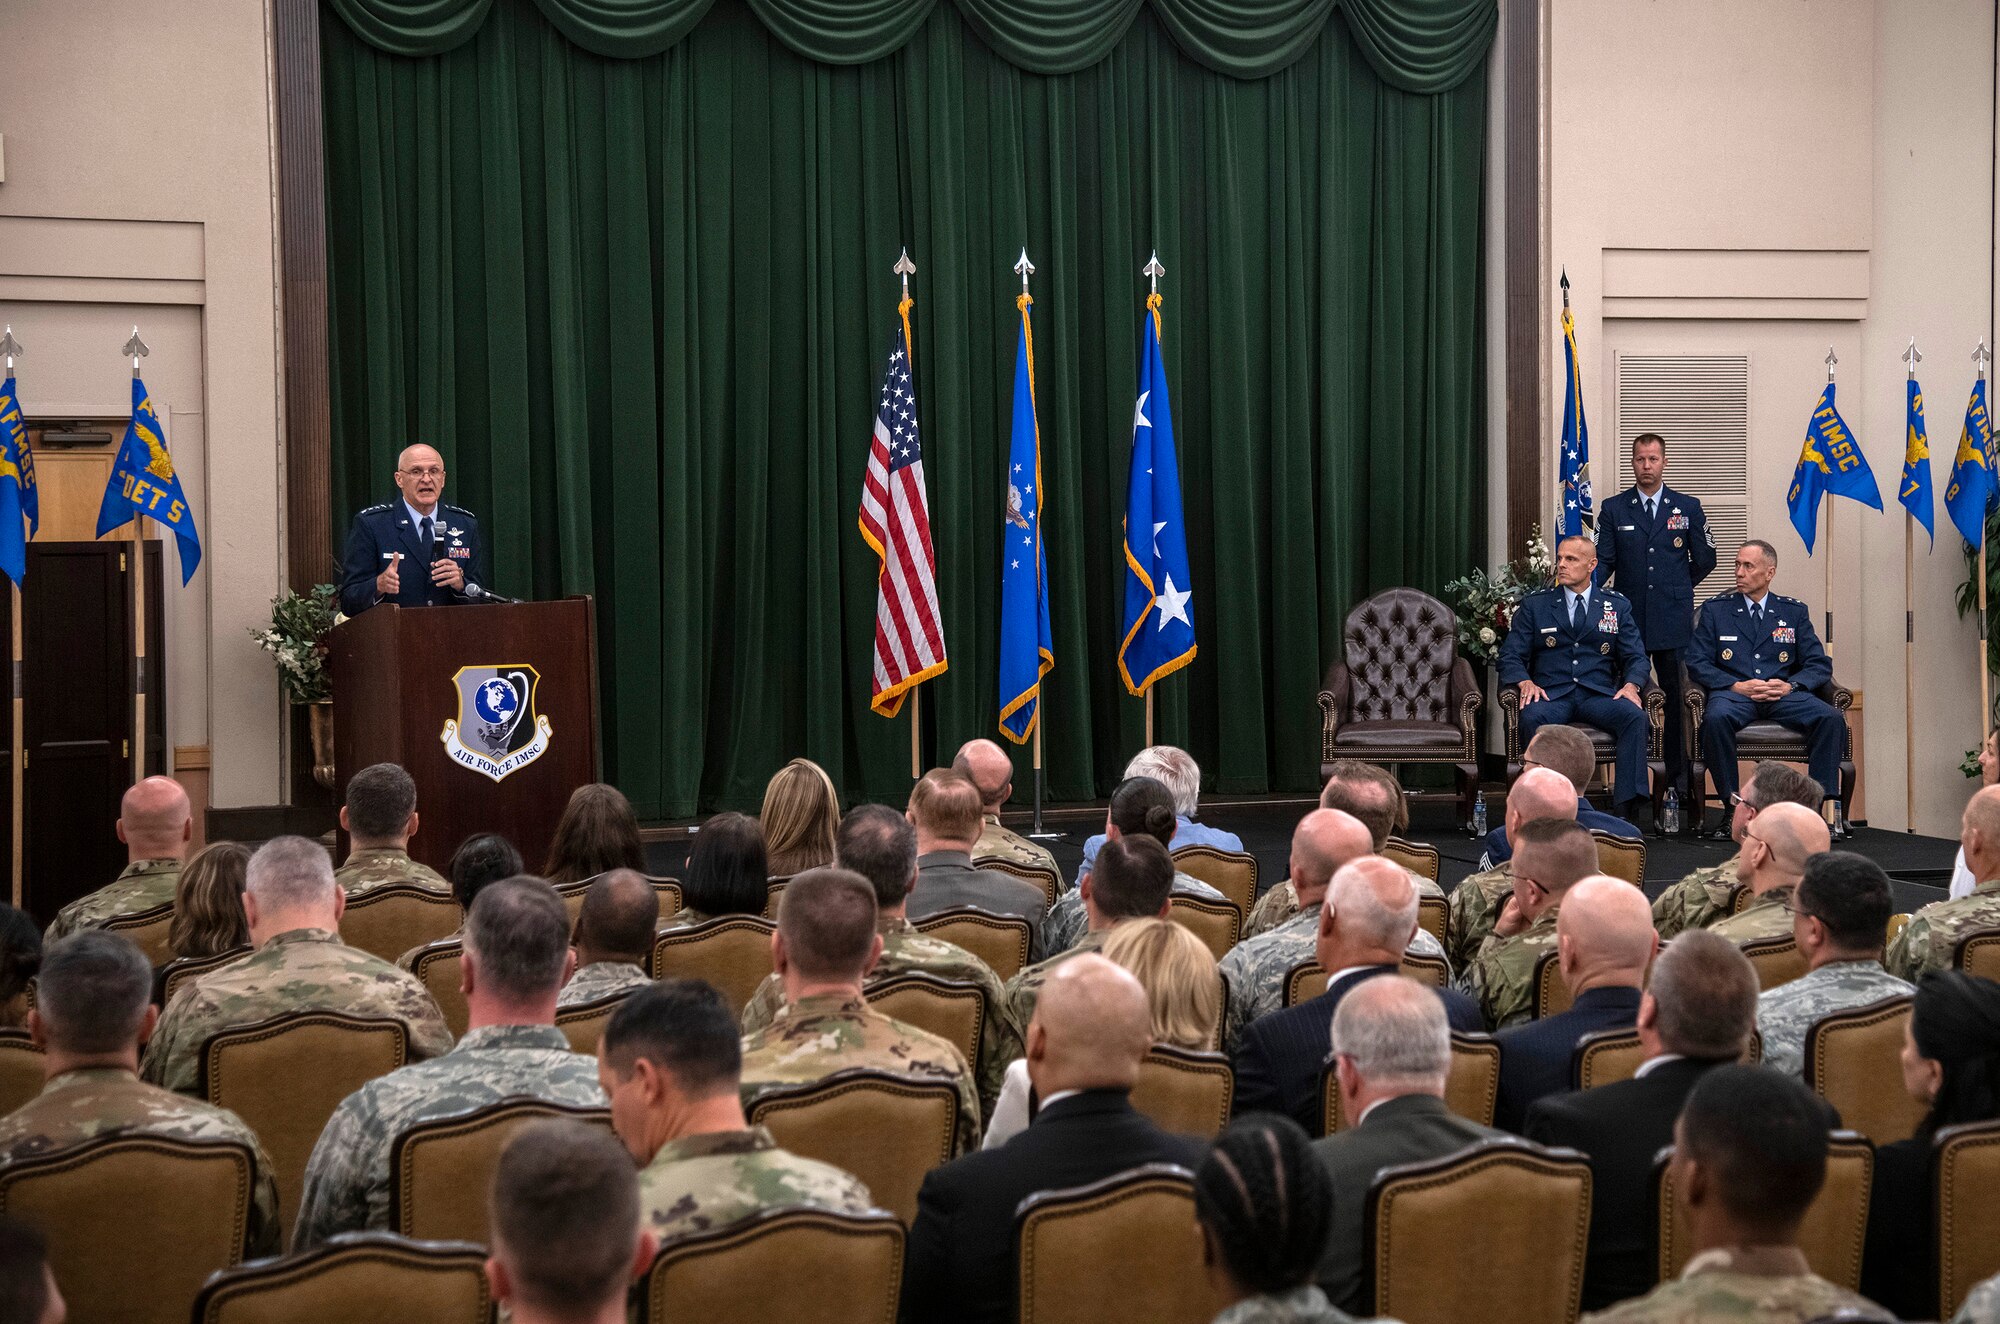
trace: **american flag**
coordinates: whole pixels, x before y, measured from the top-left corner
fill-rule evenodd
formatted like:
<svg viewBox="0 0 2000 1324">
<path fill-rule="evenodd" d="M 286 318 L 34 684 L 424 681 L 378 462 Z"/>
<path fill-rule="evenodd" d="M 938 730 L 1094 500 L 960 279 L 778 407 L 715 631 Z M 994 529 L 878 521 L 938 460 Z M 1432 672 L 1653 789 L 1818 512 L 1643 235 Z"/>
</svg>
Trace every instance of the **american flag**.
<svg viewBox="0 0 2000 1324">
<path fill-rule="evenodd" d="M 899 315 L 884 376 L 865 475 L 859 518 L 860 532 L 880 557 L 871 707 L 883 716 L 896 716 L 908 689 L 946 670 L 947 662 L 935 581 L 935 570 L 906 319 Z"/>
</svg>

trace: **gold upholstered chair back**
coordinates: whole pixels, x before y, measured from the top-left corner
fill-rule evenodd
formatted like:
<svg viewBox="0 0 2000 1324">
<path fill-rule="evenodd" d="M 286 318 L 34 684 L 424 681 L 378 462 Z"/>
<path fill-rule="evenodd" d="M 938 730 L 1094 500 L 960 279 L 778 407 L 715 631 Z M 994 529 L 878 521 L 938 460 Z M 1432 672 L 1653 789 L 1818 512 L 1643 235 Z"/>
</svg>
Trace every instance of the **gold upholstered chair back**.
<svg viewBox="0 0 2000 1324">
<path fill-rule="evenodd" d="M 1913 997 L 1905 995 L 1823 1016 L 1808 1029 L 1804 1051 L 1804 1079 L 1836 1109 L 1844 1125 L 1879 1146 L 1910 1138 L 1928 1110 L 1903 1087 L 1900 1059 L 1905 1029 L 1911 1015 Z"/>
<path fill-rule="evenodd" d="M 1236 944 L 1243 922 L 1243 912 L 1234 901 L 1174 894 L 1169 899 L 1167 918 L 1183 927 L 1200 939 L 1218 961 Z"/>
<path fill-rule="evenodd" d="M 640 1324 L 675 1324 L 679 1321 L 726 1321 L 730 1324 L 794 1324 L 808 1318 L 815 1324 L 893 1324 L 898 1312 L 905 1236 L 903 1224 L 889 1214 L 848 1214 L 802 1207 L 766 1211 L 743 1223 L 677 1240 L 660 1253 L 638 1289 Z M 802 1266 L 809 1266 L 809 1279 L 802 1276 Z"/>
<path fill-rule="evenodd" d="M 1209 845 L 1189 845 L 1175 848 L 1170 852 L 1175 868 L 1215 888 L 1236 905 L 1239 912 L 1247 914 L 1255 901 L 1258 878 L 1258 865 L 1254 855 L 1243 851 L 1232 851 Z"/>
<path fill-rule="evenodd" d="M 174 954 L 169 943 L 169 934 L 173 913 L 173 903 L 168 903 L 112 918 L 101 926 L 105 931 L 118 933 L 135 943 L 155 967 L 163 966 L 173 959 Z"/>
<path fill-rule="evenodd" d="M 524 1124 L 547 1117 L 568 1118 L 609 1128 L 608 1109 L 571 1107 L 536 1098 L 511 1097 L 464 1114 L 418 1123 L 394 1138 L 390 1147 L 389 1222 L 392 1231 L 412 1239 L 490 1243 L 486 1197 L 490 1177 L 508 1140 Z"/>
<path fill-rule="evenodd" d="M 1024 1200 L 1015 1215 L 1020 1324 L 1207 1324 L 1219 1308 L 1196 1249 L 1192 1174 L 1172 1165 L 1148 1165 L 1076 1189 L 1041 1192 Z M 1146 1265 L 1144 1273 L 1106 1272 L 1106 1265 Z"/>
<path fill-rule="evenodd" d="M 395 883 L 376 888 L 348 901 L 339 925 L 342 941 L 392 963 L 412 949 L 454 934 L 464 918 L 455 898 L 412 883 Z"/>
<path fill-rule="evenodd" d="M 1167 1132 L 1213 1138 L 1227 1123 L 1232 1109 L 1234 1078 L 1230 1060 L 1221 1053 L 1192 1051 L 1157 1043 L 1142 1060 L 1138 1082 L 1130 1094 L 1131 1105 Z"/>
<path fill-rule="evenodd" d="M 1939 1318 L 1951 1319 L 1973 1286 L 2000 1271 L 2000 1200 L 1993 1194 L 2000 1189 L 2000 1119 L 1943 1128 L 1934 1138 L 1932 1149 L 1933 1190 L 1935 1194 L 1939 1285 Z"/>
<path fill-rule="evenodd" d="M 771 938 L 776 929 L 773 921 L 758 916 L 728 915 L 688 927 L 662 930 L 655 938 L 651 973 L 655 979 L 687 977 L 704 979 L 719 989 L 732 1012 L 739 1015 L 749 1003 L 757 988 L 773 969 Z"/>
<path fill-rule="evenodd" d="M 890 1210 L 907 1224 L 915 1217 L 918 1190 L 926 1173 L 953 1158 L 960 1098 L 952 1082 L 935 1078 L 911 1078 L 867 1067 L 837 1071 L 815 1082 L 771 1090 L 759 1096 L 749 1111 L 750 1123 L 767 1128 L 782 1149 L 831 1164 L 859 1178 L 879 1206 Z"/>
<path fill-rule="evenodd" d="M 1798 1243 L 1815 1273 L 1850 1290 L 1858 1290 L 1874 1166 L 1874 1150 L 1863 1135 L 1846 1130 L 1830 1133 L 1826 1181 L 1801 1224 Z M 1654 1163 L 1653 1176 L 1660 1274 L 1663 1280 L 1679 1275 L 1693 1253 L 1691 1226 L 1685 1211 L 1676 1202 L 1669 1162 L 1672 1147 L 1661 1150 Z"/>
<path fill-rule="evenodd" d="M 448 937 L 425 944 L 412 961 L 412 972 L 431 994 L 455 1039 L 464 1036 L 469 1026 L 469 1008 L 461 988 L 464 946 L 461 937 Z"/>
<path fill-rule="evenodd" d="M 301 1255 L 258 1262 L 223 1271 L 202 1287 L 193 1311 L 194 1324 L 304 1324 L 308 1321 L 337 1321 L 341 1324 L 491 1324 L 495 1308 L 485 1271 L 486 1248 L 462 1242 L 419 1242 L 380 1232 L 345 1234 L 337 1244 L 325 1244 Z"/>
<path fill-rule="evenodd" d="M 954 1045 L 968 1064 L 976 1064 L 987 1018 L 998 1011 L 987 1006 L 985 991 L 975 982 L 948 979 L 920 971 L 910 971 L 866 986 L 864 996 L 871 1007 L 885 1015 L 945 1039 Z"/>
<path fill-rule="evenodd" d="M 39 1094 L 45 1084 L 44 1055 L 24 1029 L 0 1028 L 0 1116 L 10 1113 Z"/>
<path fill-rule="evenodd" d="M 1046 903 L 1052 907 L 1062 893 L 1062 877 L 1056 868 L 1022 863 L 1005 857 L 995 856 L 979 856 L 970 861 L 973 868 L 998 872 L 1030 882 L 1041 889 Z"/>
<path fill-rule="evenodd" d="M 950 907 L 911 922 L 917 930 L 956 945 L 980 958 L 1003 983 L 1027 965 L 1032 943 L 1032 929 L 1028 920 L 1020 916 L 996 914 L 976 907 Z"/>
</svg>

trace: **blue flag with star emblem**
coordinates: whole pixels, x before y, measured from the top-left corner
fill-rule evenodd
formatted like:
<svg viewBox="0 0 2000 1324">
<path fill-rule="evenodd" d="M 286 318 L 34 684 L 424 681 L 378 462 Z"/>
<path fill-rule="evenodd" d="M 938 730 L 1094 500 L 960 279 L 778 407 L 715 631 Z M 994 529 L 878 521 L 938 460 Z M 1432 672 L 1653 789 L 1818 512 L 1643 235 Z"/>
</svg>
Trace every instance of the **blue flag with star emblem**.
<svg viewBox="0 0 2000 1324">
<path fill-rule="evenodd" d="M 1581 395 L 1580 369 L 1571 313 L 1566 303 L 1562 315 L 1565 348 L 1566 380 L 1565 405 L 1559 467 L 1560 535 L 1566 537 L 1588 532 L 1594 527 L 1593 498 L 1589 466 L 1588 434 Z"/>
<path fill-rule="evenodd" d="M 1986 518 L 1996 496 L 1996 486 L 1990 465 L 1992 433 L 1986 398 L 1986 380 L 1977 378 L 1969 398 L 1964 421 L 1945 496 L 1947 509 L 1964 539 L 1973 547 L 1981 545 Z"/>
<path fill-rule="evenodd" d="M 201 560 L 201 545 L 195 521 L 161 434 L 159 420 L 141 378 L 135 373 L 132 382 L 132 415 L 107 485 L 96 526 L 98 538 L 140 516 L 150 517 L 172 530 L 178 542 L 184 586 Z"/>
<path fill-rule="evenodd" d="M 28 540 L 39 527 L 38 491 L 34 465 L 12 372 L 0 386 L 0 569 L 18 586 L 24 582 Z M 29 526 L 24 534 L 23 519 Z"/>
<path fill-rule="evenodd" d="M 1863 452 L 1837 411 L 1834 382 L 1829 381 L 1810 420 L 1787 500 L 1791 520 L 1802 539 L 1809 556 L 1814 551 L 1820 502 L 1823 495 L 1847 497 L 1879 511 L 1883 508 L 1878 487 Z"/>
<path fill-rule="evenodd" d="M 1001 733 L 1017 744 L 1030 740 L 1038 720 L 1041 677 L 1053 667 L 1052 635 L 1047 597 L 1041 516 L 1043 495 L 1038 426 L 1034 398 L 1030 296 L 1024 292 L 1016 300 L 1022 317 L 1015 370 L 1005 512 L 1003 516 L 999 696 Z"/>
<path fill-rule="evenodd" d="M 1922 525 L 1934 544 L 1934 510 L 1930 458 L 1923 412 L 1923 400 L 1919 383 L 1912 375 L 1906 383 L 1906 457 L 1898 500 Z"/>
<path fill-rule="evenodd" d="M 1118 660 L 1119 672 L 1130 693 L 1142 697 L 1156 680 L 1187 665 L 1196 655 L 1196 639 L 1190 607 L 1191 584 L 1169 394 L 1160 344 L 1159 294 L 1148 297 L 1133 433 L 1123 545 L 1126 568 L 1124 626 Z"/>
</svg>

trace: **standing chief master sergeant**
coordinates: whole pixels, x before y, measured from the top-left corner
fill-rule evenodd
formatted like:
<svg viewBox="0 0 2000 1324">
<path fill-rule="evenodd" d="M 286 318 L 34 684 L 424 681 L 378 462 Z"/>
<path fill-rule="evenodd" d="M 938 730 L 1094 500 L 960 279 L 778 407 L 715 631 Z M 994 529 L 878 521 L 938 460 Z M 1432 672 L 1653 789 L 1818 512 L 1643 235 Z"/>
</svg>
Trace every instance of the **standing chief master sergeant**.
<svg viewBox="0 0 2000 1324">
<path fill-rule="evenodd" d="M 1690 678 L 1709 692 L 1702 727 L 1704 762 L 1726 807 L 1737 789 L 1737 732 L 1753 721 L 1770 720 L 1804 735 L 1809 749 L 1808 770 L 1828 798 L 1838 797 L 1845 719 L 1811 692 L 1831 681 L 1831 663 L 1814 631 L 1806 604 L 1768 591 L 1776 568 L 1775 550 L 1766 542 L 1750 539 L 1739 549 L 1735 563 L 1736 591 L 1719 595 L 1703 603 L 1688 656 Z"/>
<path fill-rule="evenodd" d="M 394 477 L 400 499 L 358 511 L 350 528 L 343 561 L 339 609 L 352 617 L 384 601 L 408 608 L 476 601 L 485 582 L 485 564 L 477 521 L 470 512 L 440 502 L 446 476 L 440 453 L 419 443 L 402 451 Z"/>
<path fill-rule="evenodd" d="M 1700 501 L 1663 485 L 1665 440 L 1651 432 L 1633 438 L 1631 456 L 1636 485 L 1604 502 L 1597 527 L 1598 581 L 1615 585 L 1630 601 L 1658 683 L 1667 697 L 1663 752 L 1667 779 L 1685 801 L 1688 790 L 1688 761 L 1683 720 L 1685 709 L 1681 663 L 1692 634 L 1695 587 L 1715 569 L 1717 555 Z M 1690 816 L 1690 827 L 1699 828 L 1698 816 Z"/>
<path fill-rule="evenodd" d="M 1614 805 L 1617 815 L 1632 821 L 1647 788 L 1646 720 L 1639 695 L 1649 667 L 1644 643 L 1629 600 L 1617 592 L 1591 586 L 1597 559 L 1591 539 L 1573 534 L 1557 544 L 1557 588 L 1529 594 L 1518 605 L 1500 655 L 1500 684 L 1518 686 L 1521 702 L 1518 732 L 1524 746 L 1544 724 L 1580 722 L 1607 732 L 1616 743 Z"/>
</svg>

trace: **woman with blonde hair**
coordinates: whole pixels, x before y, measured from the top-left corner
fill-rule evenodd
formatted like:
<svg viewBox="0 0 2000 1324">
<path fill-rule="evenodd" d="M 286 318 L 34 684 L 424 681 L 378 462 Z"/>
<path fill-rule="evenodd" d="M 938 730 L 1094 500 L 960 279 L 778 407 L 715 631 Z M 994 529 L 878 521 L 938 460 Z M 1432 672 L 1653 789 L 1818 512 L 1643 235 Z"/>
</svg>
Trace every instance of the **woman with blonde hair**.
<svg viewBox="0 0 2000 1324">
<path fill-rule="evenodd" d="M 794 758 L 774 775 L 768 783 L 759 818 L 763 830 L 771 878 L 786 878 L 803 871 L 833 863 L 835 852 L 835 840 L 840 818 L 838 796 L 828 774 L 810 759 Z"/>
<path fill-rule="evenodd" d="M 219 842 L 204 848 L 187 861 L 179 876 L 169 931 L 169 946 L 175 957 L 207 957 L 250 944 L 250 938 L 242 900 L 251 850 L 236 842 Z"/>
<path fill-rule="evenodd" d="M 1188 930 L 1165 918 L 1123 920 L 1110 931 L 1100 954 L 1131 973 L 1147 992 L 1153 1042 L 1175 1048 L 1202 1051 L 1214 1049 L 1222 1012 L 1221 980 L 1214 957 L 1205 944 Z M 1029 1124 L 1031 1084 L 1024 1059 L 1016 1059 L 1008 1065 L 982 1147 L 994 1150 Z"/>
</svg>

